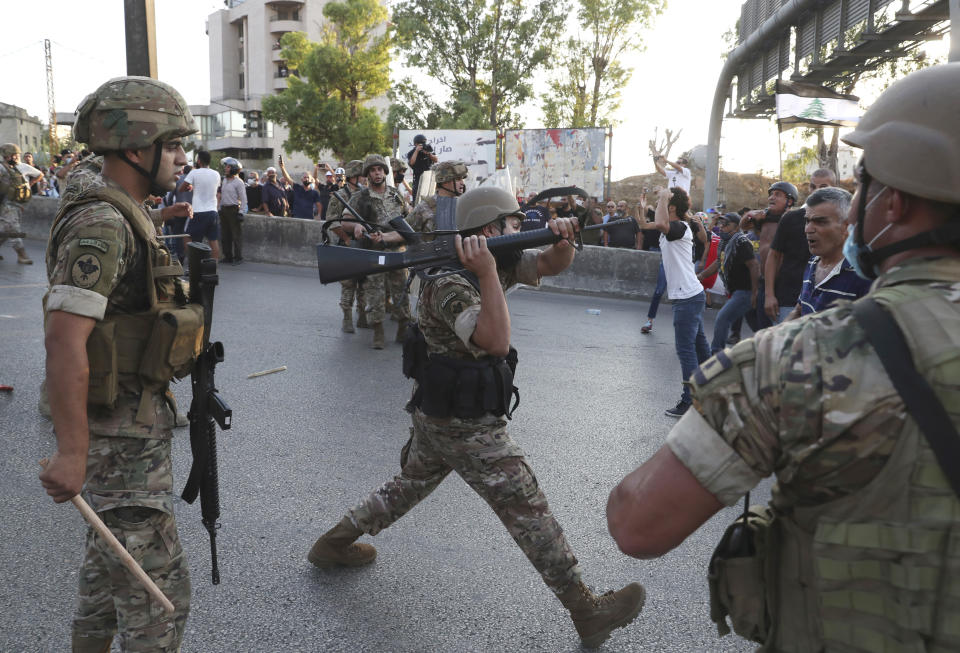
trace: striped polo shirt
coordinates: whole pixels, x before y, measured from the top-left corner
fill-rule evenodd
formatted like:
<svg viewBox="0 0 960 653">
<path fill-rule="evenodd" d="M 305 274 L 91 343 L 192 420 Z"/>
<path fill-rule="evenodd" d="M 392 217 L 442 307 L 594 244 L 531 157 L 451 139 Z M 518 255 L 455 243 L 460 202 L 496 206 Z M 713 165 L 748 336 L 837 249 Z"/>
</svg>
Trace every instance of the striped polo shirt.
<svg viewBox="0 0 960 653">
<path fill-rule="evenodd" d="M 801 307 L 801 315 L 806 315 L 824 310 L 831 307 L 840 299 L 854 300 L 865 295 L 869 290 L 872 282 L 864 279 L 857 275 L 846 260 L 842 259 L 819 284 L 815 284 L 815 275 L 820 256 L 812 256 L 805 269 L 800 295 L 798 300 Z"/>
</svg>

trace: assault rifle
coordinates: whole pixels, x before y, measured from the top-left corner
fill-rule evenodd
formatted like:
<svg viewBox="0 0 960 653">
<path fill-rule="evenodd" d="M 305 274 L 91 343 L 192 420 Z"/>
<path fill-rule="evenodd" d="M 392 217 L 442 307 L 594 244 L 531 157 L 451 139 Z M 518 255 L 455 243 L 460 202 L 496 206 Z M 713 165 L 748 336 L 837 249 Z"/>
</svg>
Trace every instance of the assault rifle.
<svg viewBox="0 0 960 653">
<path fill-rule="evenodd" d="M 320 279 L 323 284 L 374 274 L 382 273 L 404 268 L 411 268 L 423 272 L 429 268 L 446 265 L 460 265 L 454 242 L 456 232 L 433 232 L 437 237 L 432 241 L 424 242 L 421 234 L 415 232 L 403 218 L 398 216 L 389 221 L 390 226 L 402 235 L 407 243 L 406 251 L 379 251 L 355 248 L 335 247 L 323 244 L 317 246 L 318 266 Z M 487 247 L 492 252 L 531 248 L 557 243 L 562 238 L 547 227 L 486 239 Z M 580 231 L 602 229 L 634 221 L 631 217 L 602 224 L 585 227 Z M 576 248 L 583 248 L 578 234 Z"/>
<path fill-rule="evenodd" d="M 187 482 L 181 496 L 186 502 L 192 504 L 199 494 L 201 506 L 202 523 L 209 533 L 212 559 L 212 583 L 220 583 L 216 544 L 216 535 L 220 515 L 216 437 L 216 425 L 227 431 L 231 426 L 232 410 L 219 394 L 214 384 L 215 366 L 224 360 L 224 350 L 221 342 L 210 343 L 214 290 L 218 284 L 217 261 L 210 257 L 211 247 L 201 243 L 188 243 L 190 302 L 202 304 L 204 316 L 201 353 L 195 363 L 191 374 L 192 400 L 188 415 L 190 426 L 190 439 L 193 462 Z"/>
</svg>

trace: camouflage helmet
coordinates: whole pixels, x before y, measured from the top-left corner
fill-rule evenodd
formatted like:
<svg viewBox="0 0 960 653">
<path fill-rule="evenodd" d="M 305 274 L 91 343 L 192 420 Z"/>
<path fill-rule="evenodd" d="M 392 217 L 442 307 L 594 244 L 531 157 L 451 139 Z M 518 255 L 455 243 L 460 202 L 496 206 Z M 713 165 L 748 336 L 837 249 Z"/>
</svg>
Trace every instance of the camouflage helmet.
<svg viewBox="0 0 960 653">
<path fill-rule="evenodd" d="M 407 166 L 402 160 L 395 157 L 390 157 L 390 162 L 391 168 L 394 173 L 401 173 L 406 172 Z"/>
<path fill-rule="evenodd" d="M 467 192 L 457 200 L 455 218 L 457 231 L 467 231 L 479 228 L 508 216 L 516 216 L 522 219 L 526 216 L 521 212 L 516 198 L 510 193 L 504 189 L 496 186 L 486 186 L 473 189 Z"/>
<path fill-rule="evenodd" d="M 864 165 L 870 176 L 883 184 L 922 198 L 953 204 L 960 204 L 960 127 L 955 113 L 960 103 L 960 63 L 954 62 L 921 69 L 897 81 L 884 91 L 863 115 L 854 131 L 841 138 L 845 143 L 864 150 Z"/>
<path fill-rule="evenodd" d="M 111 79 L 85 98 L 76 111 L 74 134 L 78 141 L 87 143 L 90 148 L 99 153 L 129 149 L 141 149 L 156 143 L 197 132 L 198 128 L 183 97 L 171 86 L 148 77 L 127 76 Z"/>
<path fill-rule="evenodd" d="M 359 160 L 351 160 L 344 166 L 345 176 L 349 178 L 359 177 L 363 171 L 363 161 Z"/>
<path fill-rule="evenodd" d="M 17 144 L 13 143 L 7 143 L 0 146 L 0 155 L 3 159 L 7 159 L 15 154 L 21 154 L 21 150 Z"/>
<path fill-rule="evenodd" d="M 445 161 L 437 163 L 432 166 L 436 183 L 444 183 L 457 180 L 466 179 L 468 175 L 468 171 L 464 162 L 457 160 Z"/>
<path fill-rule="evenodd" d="M 378 154 L 370 154 L 363 160 L 362 176 L 366 177 L 372 167 L 381 166 L 385 173 L 389 168 L 386 159 L 382 156 Z"/>
</svg>

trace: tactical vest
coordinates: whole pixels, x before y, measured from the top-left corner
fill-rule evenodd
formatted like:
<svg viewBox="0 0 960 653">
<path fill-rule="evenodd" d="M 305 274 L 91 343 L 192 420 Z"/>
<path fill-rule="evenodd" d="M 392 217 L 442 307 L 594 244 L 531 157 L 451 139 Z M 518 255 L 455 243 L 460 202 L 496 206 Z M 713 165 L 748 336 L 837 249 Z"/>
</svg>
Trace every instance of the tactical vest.
<svg viewBox="0 0 960 653">
<path fill-rule="evenodd" d="M 95 325 L 87 342 L 89 365 L 88 405 L 115 408 L 120 389 L 141 394 L 136 422 L 149 425 L 154 423 L 151 394 L 165 392 L 171 379 L 184 377 L 191 372 L 193 362 L 200 353 L 203 331 L 203 311 L 201 305 L 187 303 L 183 283 L 177 278 L 183 274 L 183 268 L 158 239 L 155 227 L 141 206 L 120 189 L 99 186 L 83 192 L 70 201 L 62 203 L 53 223 L 47 249 L 48 261 L 54 255 L 67 214 L 83 205 L 95 202 L 106 202 L 119 211 L 130 225 L 137 240 L 146 247 L 148 260 L 145 289 L 149 297 L 150 307 L 145 312 L 130 314 L 108 313 Z"/>
<path fill-rule="evenodd" d="M 0 202 L 7 200 L 19 203 L 25 203 L 29 201 L 31 197 L 30 184 L 25 178 L 16 166 L 11 166 L 4 162 L 0 164 L 5 168 L 7 175 L 0 177 Z"/>
<path fill-rule="evenodd" d="M 476 361 L 428 353 L 426 341 L 417 323 L 412 323 L 408 326 L 403 346 L 403 374 L 417 383 L 413 396 L 407 406 L 409 413 L 418 408 L 429 417 L 476 419 L 488 413 L 510 419 L 519 402 L 519 392 L 513 381 L 518 360 L 517 350 L 511 346 L 506 357 L 487 357 Z M 479 284 L 475 276 L 468 272 L 458 272 L 479 291 Z"/>
<path fill-rule="evenodd" d="M 865 653 L 941 653 L 960 651 L 960 502 L 913 419 L 907 419 L 888 461 L 874 479 L 862 490 L 829 503 L 799 508 L 776 494 L 771 503 L 775 517 L 768 531 L 763 574 L 765 581 L 753 589 L 766 600 L 768 628 L 761 651 L 794 652 L 835 651 Z M 937 290 L 906 284 L 881 288 L 870 295 L 889 309 L 907 338 L 916 368 L 930 383 L 956 423 L 960 398 L 960 310 Z M 832 378 L 831 369 L 844 361 L 823 359 L 822 378 Z"/>
</svg>

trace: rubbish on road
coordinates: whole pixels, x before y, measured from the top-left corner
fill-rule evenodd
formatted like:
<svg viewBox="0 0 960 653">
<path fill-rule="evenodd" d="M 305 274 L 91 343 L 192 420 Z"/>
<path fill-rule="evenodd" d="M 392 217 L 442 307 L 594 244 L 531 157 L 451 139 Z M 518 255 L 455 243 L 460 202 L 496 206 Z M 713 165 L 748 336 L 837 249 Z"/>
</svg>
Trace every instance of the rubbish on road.
<svg viewBox="0 0 960 653">
<path fill-rule="evenodd" d="M 598 315 L 602 314 L 600 309 L 597 309 L 593 308 L 595 309 L 586 309 L 586 313 L 592 315 Z"/>
<path fill-rule="evenodd" d="M 0 392 L 11 392 L 14 390 L 13 386 L 7 385 L 0 385 Z"/>
<path fill-rule="evenodd" d="M 288 368 L 284 365 L 279 367 L 267 370 L 257 372 L 249 374 L 247 378 L 249 379 L 266 375 L 284 371 Z"/>
<path fill-rule="evenodd" d="M 175 610 L 174 605 L 124 547 L 104 523 L 98 515 L 79 495 L 75 495 L 70 500 L 90 525 L 111 548 L 125 566 L 154 598 L 160 603 L 168 614 L 173 614 Z M 45 458 L 40 461 L 40 465 L 45 469 L 49 463 L 49 459 Z"/>
</svg>

